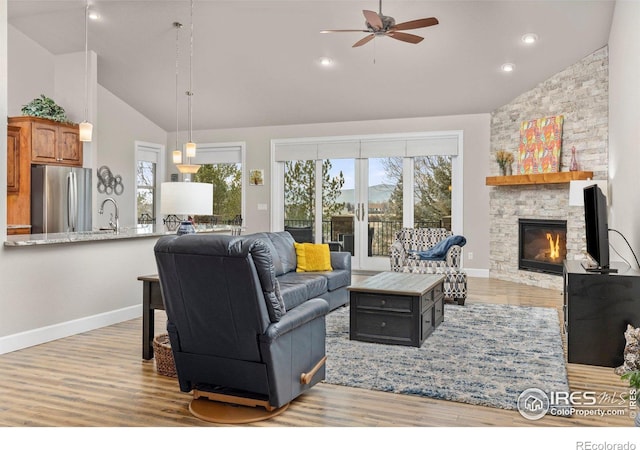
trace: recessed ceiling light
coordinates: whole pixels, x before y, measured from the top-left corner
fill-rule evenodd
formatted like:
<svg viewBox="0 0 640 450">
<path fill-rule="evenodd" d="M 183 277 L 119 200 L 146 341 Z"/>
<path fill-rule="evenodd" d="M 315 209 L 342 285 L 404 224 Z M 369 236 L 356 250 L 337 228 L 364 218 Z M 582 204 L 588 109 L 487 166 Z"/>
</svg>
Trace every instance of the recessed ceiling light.
<svg viewBox="0 0 640 450">
<path fill-rule="evenodd" d="M 511 72 L 515 69 L 515 65 L 511 63 L 506 63 L 502 65 L 501 68 L 503 72 Z"/>
<path fill-rule="evenodd" d="M 89 19 L 93 20 L 97 20 L 100 18 L 100 14 L 98 12 L 94 11 L 89 11 L 88 15 Z"/>
<path fill-rule="evenodd" d="M 319 61 L 321 66 L 328 67 L 333 65 L 333 60 L 330 58 L 326 57 L 322 57 Z"/>
<path fill-rule="evenodd" d="M 530 45 L 535 43 L 538 39 L 538 37 L 536 34 L 532 33 L 529 33 L 522 36 L 522 41 L 526 44 Z"/>
</svg>

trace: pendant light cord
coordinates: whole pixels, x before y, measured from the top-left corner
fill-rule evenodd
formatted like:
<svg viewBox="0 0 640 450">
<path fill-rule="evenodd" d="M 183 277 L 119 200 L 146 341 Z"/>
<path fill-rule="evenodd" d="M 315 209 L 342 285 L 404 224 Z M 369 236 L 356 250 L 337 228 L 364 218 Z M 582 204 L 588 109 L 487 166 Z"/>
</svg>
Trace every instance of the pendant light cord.
<svg viewBox="0 0 640 450">
<path fill-rule="evenodd" d="M 193 142 L 192 135 L 192 102 L 193 90 L 192 86 L 193 82 L 192 69 L 193 47 L 193 0 L 191 0 L 190 19 L 190 46 L 189 69 L 189 91 L 187 92 L 189 103 L 188 119 L 189 123 L 189 142 Z"/>
<path fill-rule="evenodd" d="M 178 150 L 178 146 L 179 118 L 179 111 L 178 107 L 179 99 L 179 85 L 178 81 L 179 69 L 179 31 L 182 27 L 182 24 L 178 22 L 174 22 L 174 26 L 176 29 L 176 51 L 175 74 L 175 92 L 176 114 L 176 130 L 175 149 Z"/>
<path fill-rule="evenodd" d="M 85 81 L 85 97 L 84 118 L 85 122 L 88 122 L 88 96 L 89 98 L 88 89 L 88 24 L 89 4 L 87 0 L 85 8 Z"/>
</svg>

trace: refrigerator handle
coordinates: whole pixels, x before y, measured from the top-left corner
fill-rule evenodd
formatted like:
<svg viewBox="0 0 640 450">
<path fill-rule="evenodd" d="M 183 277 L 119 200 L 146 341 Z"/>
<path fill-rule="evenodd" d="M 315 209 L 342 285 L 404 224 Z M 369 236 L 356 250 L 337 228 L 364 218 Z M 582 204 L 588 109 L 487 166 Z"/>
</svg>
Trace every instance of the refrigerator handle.
<svg viewBox="0 0 640 450">
<path fill-rule="evenodd" d="M 67 177 L 67 218 L 69 227 L 69 231 L 77 231 L 77 181 L 75 172 L 71 171 Z"/>
</svg>

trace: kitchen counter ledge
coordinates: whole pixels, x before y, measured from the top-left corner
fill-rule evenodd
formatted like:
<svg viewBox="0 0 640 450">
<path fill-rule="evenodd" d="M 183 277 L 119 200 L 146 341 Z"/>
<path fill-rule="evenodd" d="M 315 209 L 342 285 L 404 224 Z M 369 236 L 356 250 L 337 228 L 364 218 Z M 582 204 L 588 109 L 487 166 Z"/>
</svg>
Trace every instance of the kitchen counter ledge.
<svg viewBox="0 0 640 450">
<path fill-rule="evenodd" d="M 4 246 L 9 248 L 39 245 L 66 244 L 81 242 L 91 242 L 154 237 L 175 234 L 175 230 L 170 231 L 164 226 L 142 225 L 133 227 L 123 227 L 118 234 L 110 230 L 99 230 L 79 232 L 39 234 L 33 234 L 13 235 L 7 236 Z M 198 233 L 231 233 L 233 227 L 226 225 L 217 225 L 198 230 Z"/>
</svg>

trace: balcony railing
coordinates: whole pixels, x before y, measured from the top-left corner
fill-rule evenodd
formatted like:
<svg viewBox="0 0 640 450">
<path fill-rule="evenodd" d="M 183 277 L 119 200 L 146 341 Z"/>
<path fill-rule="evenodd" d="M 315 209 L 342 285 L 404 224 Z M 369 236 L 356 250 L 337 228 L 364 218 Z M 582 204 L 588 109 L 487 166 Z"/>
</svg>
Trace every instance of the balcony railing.
<svg viewBox="0 0 640 450">
<path fill-rule="evenodd" d="M 369 221 L 369 239 L 368 252 L 369 256 L 389 256 L 390 252 L 390 247 L 395 237 L 396 232 L 402 228 L 402 221 Z M 291 231 L 291 233 L 298 242 L 315 242 L 313 221 L 309 220 L 284 220 L 285 230 Z M 448 217 L 437 221 L 419 221 L 414 223 L 414 228 L 440 227 L 450 229 L 450 218 Z M 322 221 L 322 242 L 327 243 L 336 241 L 336 237 L 333 232 L 333 220 Z M 341 244 L 344 250 L 353 252 L 353 227 L 351 227 L 350 233 L 340 233 L 342 240 Z"/>
</svg>

